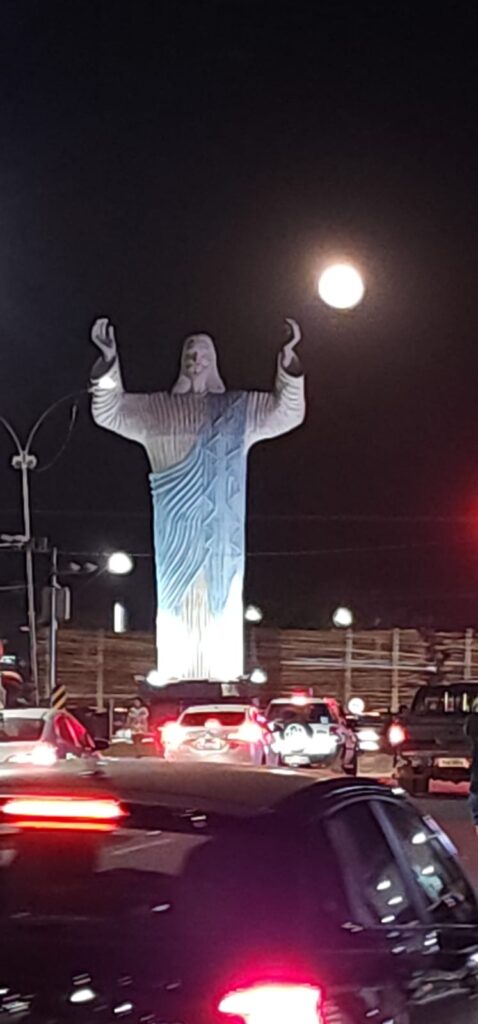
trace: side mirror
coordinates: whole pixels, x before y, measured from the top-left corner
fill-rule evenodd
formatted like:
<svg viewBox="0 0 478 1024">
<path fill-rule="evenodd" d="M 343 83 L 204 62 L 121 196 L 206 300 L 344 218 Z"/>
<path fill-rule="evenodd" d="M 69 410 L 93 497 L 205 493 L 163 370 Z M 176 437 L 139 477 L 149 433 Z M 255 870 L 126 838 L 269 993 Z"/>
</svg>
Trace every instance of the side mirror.
<svg viewBox="0 0 478 1024">
<path fill-rule="evenodd" d="M 104 738 L 96 738 L 94 741 L 94 746 L 96 751 L 103 751 L 109 748 L 110 744 L 109 740 Z"/>
</svg>

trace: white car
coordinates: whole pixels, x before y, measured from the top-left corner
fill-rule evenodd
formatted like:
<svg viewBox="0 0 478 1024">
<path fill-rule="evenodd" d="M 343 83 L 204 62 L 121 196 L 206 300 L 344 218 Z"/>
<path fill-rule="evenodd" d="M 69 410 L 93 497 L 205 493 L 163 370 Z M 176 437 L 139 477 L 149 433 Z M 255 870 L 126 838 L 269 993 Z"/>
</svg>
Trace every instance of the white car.
<svg viewBox="0 0 478 1024">
<path fill-rule="evenodd" d="M 274 737 L 263 715 L 254 707 L 247 705 L 212 704 L 188 707 L 176 721 L 166 723 L 162 729 L 162 740 L 165 759 L 169 761 L 216 761 L 236 764 L 261 765 L 277 765 L 279 760 L 275 746 Z"/>
<path fill-rule="evenodd" d="M 96 756 L 96 751 L 107 746 L 106 741 L 94 740 L 82 724 L 72 715 L 64 710 L 55 710 L 50 708 L 30 707 L 18 709 L 0 709 L 0 761 L 1 765 L 20 764 L 41 767 L 48 767 L 60 760 L 66 759 Z"/>
<path fill-rule="evenodd" d="M 275 699 L 268 705 L 267 718 L 274 731 L 275 747 L 283 764 L 295 767 L 321 766 L 337 769 L 346 774 L 357 775 L 358 741 L 355 732 L 348 723 L 344 712 L 338 701 L 332 698 L 315 698 L 302 695 L 296 695 L 291 697 Z"/>
</svg>

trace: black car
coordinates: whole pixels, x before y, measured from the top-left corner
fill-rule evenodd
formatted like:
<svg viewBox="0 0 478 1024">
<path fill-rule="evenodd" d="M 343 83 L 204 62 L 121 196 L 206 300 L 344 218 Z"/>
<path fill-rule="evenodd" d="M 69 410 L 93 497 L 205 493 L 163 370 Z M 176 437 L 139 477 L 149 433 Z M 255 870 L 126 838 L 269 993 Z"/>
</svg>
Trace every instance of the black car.
<svg viewBox="0 0 478 1024">
<path fill-rule="evenodd" d="M 317 779 L 307 773 L 202 765 L 98 764 L 94 770 L 55 768 L 37 777 L 6 771 L 0 780 L 0 1020 L 38 1023 L 126 1021 L 137 1024 L 367 1024 L 372 1021 L 400 1024 L 464 1024 L 478 1019 L 478 907 L 448 839 L 398 792 L 367 780 Z"/>
</svg>

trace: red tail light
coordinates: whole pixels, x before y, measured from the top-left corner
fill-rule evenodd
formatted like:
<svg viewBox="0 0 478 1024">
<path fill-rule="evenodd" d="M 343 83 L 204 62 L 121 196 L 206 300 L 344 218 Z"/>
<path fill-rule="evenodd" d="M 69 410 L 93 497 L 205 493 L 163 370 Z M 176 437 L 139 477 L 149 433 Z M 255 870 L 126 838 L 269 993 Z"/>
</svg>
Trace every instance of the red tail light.
<svg viewBox="0 0 478 1024">
<path fill-rule="evenodd" d="M 239 728 L 236 734 L 235 733 L 236 738 L 243 742 L 252 744 L 260 742 L 263 737 L 263 731 L 261 727 L 257 722 L 251 721 L 245 721 Z"/>
<path fill-rule="evenodd" d="M 236 990 L 226 995 L 219 1004 L 218 1009 L 220 1014 L 236 1018 L 246 1024 L 324 1024 L 321 1012 L 321 991 L 318 987 L 299 984 L 273 983 L 253 986 Z"/>
<path fill-rule="evenodd" d="M 392 723 L 388 731 L 388 740 L 391 746 L 398 746 L 402 744 L 405 740 L 407 736 L 406 730 L 398 723 Z"/>
<path fill-rule="evenodd" d="M 162 740 L 165 746 L 168 746 L 175 750 L 180 746 L 184 736 L 184 729 L 176 720 L 165 723 L 162 729 Z"/>
<path fill-rule="evenodd" d="M 20 796 L 7 799 L 1 807 L 1 812 L 18 827 L 24 829 L 63 829 L 89 831 L 108 831 L 116 826 L 125 813 L 119 802 L 112 798 L 81 798 L 29 796 Z"/>
</svg>

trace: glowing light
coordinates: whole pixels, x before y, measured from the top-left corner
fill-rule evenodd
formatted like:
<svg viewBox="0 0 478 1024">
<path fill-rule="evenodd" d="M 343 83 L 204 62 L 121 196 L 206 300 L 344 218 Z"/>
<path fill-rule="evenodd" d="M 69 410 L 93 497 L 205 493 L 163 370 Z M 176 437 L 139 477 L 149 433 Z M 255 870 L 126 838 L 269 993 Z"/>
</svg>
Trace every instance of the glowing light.
<svg viewBox="0 0 478 1024">
<path fill-rule="evenodd" d="M 75 989 L 70 995 L 69 999 L 70 1003 L 75 1004 L 82 1004 L 87 1003 L 93 1001 L 96 997 L 95 992 L 89 987 L 85 986 L 80 988 Z"/>
<path fill-rule="evenodd" d="M 427 835 L 423 832 L 416 832 L 412 837 L 412 845 L 424 845 L 427 841 Z"/>
<path fill-rule="evenodd" d="M 363 715 L 365 708 L 365 701 L 360 697 L 354 697 L 349 700 L 348 705 L 348 709 L 350 714 L 354 715 L 359 716 Z"/>
<path fill-rule="evenodd" d="M 134 563 L 132 558 L 128 553 L 121 551 L 116 551 L 109 556 L 107 562 L 107 568 L 108 572 L 114 575 L 127 575 L 134 569 Z"/>
<path fill-rule="evenodd" d="M 383 879 L 377 886 L 377 891 L 381 892 L 382 891 L 386 891 L 390 889 L 391 887 L 391 881 L 387 879 Z"/>
<path fill-rule="evenodd" d="M 388 740 L 391 746 L 399 746 L 405 741 L 406 737 L 406 733 L 403 727 L 398 723 L 393 723 L 390 727 L 388 731 Z"/>
<path fill-rule="evenodd" d="M 130 1013 L 133 1009 L 133 1005 L 130 1001 L 126 1001 L 114 1007 L 114 1011 L 113 1011 L 115 1015 L 121 1015 Z"/>
<path fill-rule="evenodd" d="M 350 628 L 353 623 L 353 613 L 348 607 L 340 606 L 333 612 L 332 619 L 334 625 L 339 628 Z"/>
<path fill-rule="evenodd" d="M 113 631 L 116 633 L 122 633 L 126 632 L 127 624 L 127 620 L 126 607 L 120 602 L 115 602 L 113 606 Z"/>
<path fill-rule="evenodd" d="M 39 767 L 52 767 L 57 761 L 57 754 L 55 748 L 47 742 L 36 744 L 31 750 L 22 751 L 13 755 L 8 759 L 9 763 L 24 764 L 30 764 Z"/>
<path fill-rule="evenodd" d="M 18 797 L 7 799 L 1 808 L 2 813 L 18 819 L 33 819 L 45 821 L 92 822 L 103 822 L 116 821 L 125 814 L 117 800 L 106 798 L 91 799 L 85 798 L 51 797 L 39 797 Z"/>
<path fill-rule="evenodd" d="M 268 678 L 267 672 L 261 668 L 257 667 L 251 673 L 249 678 L 251 683 L 261 685 L 266 683 Z"/>
<path fill-rule="evenodd" d="M 322 1024 L 323 1019 L 320 1011 L 321 995 L 320 989 L 314 986 L 293 984 L 263 984 L 237 990 L 223 997 L 218 1008 L 220 1013 L 238 1018 L 246 1024 L 289 1024 Z"/>
<path fill-rule="evenodd" d="M 251 604 L 246 607 L 245 614 L 245 618 L 247 622 L 254 623 L 259 623 L 263 620 L 263 615 L 262 610 L 258 607 Z"/>
<path fill-rule="evenodd" d="M 184 729 L 177 721 L 166 722 L 162 729 L 162 740 L 165 746 L 169 747 L 172 749 L 178 749 L 182 742 L 184 737 Z"/>
<path fill-rule="evenodd" d="M 260 726 L 257 722 L 245 721 L 238 730 L 237 737 L 243 742 L 253 744 L 261 742 L 262 737 L 262 730 Z"/>
<path fill-rule="evenodd" d="M 351 309 L 357 306 L 363 298 L 365 291 L 363 279 L 357 269 L 351 263 L 338 263 L 329 266 L 322 273 L 319 279 L 318 286 L 319 295 L 323 302 L 333 308 L 341 310 Z"/>
<path fill-rule="evenodd" d="M 116 388 L 117 384 L 114 378 L 108 374 L 104 374 L 97 382 L 97 387 L 102 390 L 108 391 L 112 390 Z"/>
<path fill-rule="evenodd" d="M 161 687 L 166 685 L 167 681 L 157 669 L 151 669 L 146 678 L 147 682 L 150 686 L 157 687 Z"/>
<path fill-rule="evenodd" d="M 292 695 L 291 702 L 294 706 L 303 707 L 307 706 L 310 702 L 310 700 L 307 696 L 298 694 L 299 695 Z"/>
</svg>

